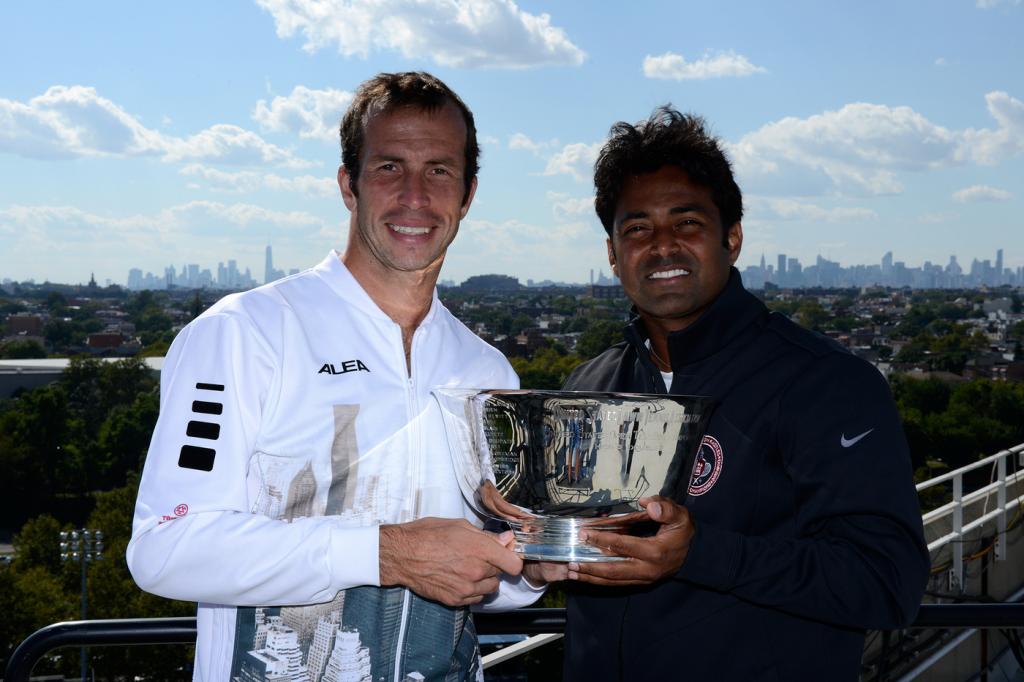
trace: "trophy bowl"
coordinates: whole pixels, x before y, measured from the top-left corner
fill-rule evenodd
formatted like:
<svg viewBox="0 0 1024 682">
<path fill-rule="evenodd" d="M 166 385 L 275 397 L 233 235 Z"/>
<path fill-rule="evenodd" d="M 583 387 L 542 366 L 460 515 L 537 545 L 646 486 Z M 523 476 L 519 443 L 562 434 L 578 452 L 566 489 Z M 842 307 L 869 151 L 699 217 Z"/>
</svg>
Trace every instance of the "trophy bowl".
<svg viewBox="0 0 1024 682">
<path fill-rule="evenodd" d="M 482 516 L 509 524 L 515 535 L 514 549 L 525 559 L 552 561 L 612 561 L 621 559 L 578 540 L 583 528 L 624 533 L 635 532 L 647 518 L 637 500 L 657 494 L 682 503 L 687 495 L 694 460 L 715 403 L 704 396 L 538 390 L 439 389 L 433 391 L 442 413 L 456 478 L 467 502 Z"/>
</svg>

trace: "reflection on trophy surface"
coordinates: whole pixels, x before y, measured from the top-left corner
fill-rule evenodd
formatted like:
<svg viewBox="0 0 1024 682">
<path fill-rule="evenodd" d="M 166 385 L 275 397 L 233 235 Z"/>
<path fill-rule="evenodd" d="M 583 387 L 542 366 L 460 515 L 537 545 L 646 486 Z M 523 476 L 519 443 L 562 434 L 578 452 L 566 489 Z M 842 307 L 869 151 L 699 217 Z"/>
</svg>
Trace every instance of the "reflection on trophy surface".
<svg viewBox="0 0 1024 682">
<path fill-rule="evenodd" d="M 694 458 L 709 419 L 712 401 L 706 397 L 593 392 L 438 389 L 433 393 L 441 406 L 457 478 L 465 498 L 482 514 L 508 523 L 516 534 L 516 550 L 526 558 L 556 561 L 605 561 L 619 559 L 578 541 L 579 530 L 587 526 L 627 533 L 633 523 L 645 517 L 637 500 L 658 494 L 683 502 Z"/>
</svg>

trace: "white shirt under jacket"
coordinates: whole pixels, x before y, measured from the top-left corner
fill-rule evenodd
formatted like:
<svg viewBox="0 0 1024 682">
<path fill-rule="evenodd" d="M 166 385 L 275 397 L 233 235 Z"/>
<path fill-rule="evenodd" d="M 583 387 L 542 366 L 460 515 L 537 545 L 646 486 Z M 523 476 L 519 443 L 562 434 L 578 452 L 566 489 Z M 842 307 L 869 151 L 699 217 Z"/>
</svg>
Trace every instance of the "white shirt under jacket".
<svg viewBox="0 0 1024 682">
<path fill-rule="evenodd" d="M 226 296 L 182 330 L 168 351 L 161 378 L 161 409 L 144 468 L 127 557 L 131 573 L 141 588 L 166 597 L 200 602 L 196 679 L 226 679 L 234 646 L 236 619 L 233 606 L 274 606 L 318 604 L 334 600 L 341 589 L 379 584 L 378 526 L 430 516 L 467 519 L 479 526 L 479 520 L 464 501 L 455 478 L 440 411 L 430 392 L 437 387 L 518 388 L 518 379 L 503 356 L 468 330 L 434 296 L 430 310 L 411 340 L 411 377 L 406 367 L 401 328 L 379 309 L 333 251 L 315 268 L 244 293 Z M 542 593 L 518 578 L 505 580 L 487 608 L 498 610 L 528 605 Z"/>
</svg>

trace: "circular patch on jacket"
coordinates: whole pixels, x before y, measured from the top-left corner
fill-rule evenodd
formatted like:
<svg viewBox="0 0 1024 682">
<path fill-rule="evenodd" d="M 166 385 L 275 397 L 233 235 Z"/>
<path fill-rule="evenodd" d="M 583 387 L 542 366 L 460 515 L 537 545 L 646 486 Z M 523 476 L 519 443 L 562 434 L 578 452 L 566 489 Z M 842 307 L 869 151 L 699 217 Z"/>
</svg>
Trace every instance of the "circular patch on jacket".
<svg viewBox="0 0 1024 682">
<path fill-rule="evenodd" d="M 695 496 L 703 495 L 713 487 L 720 476 L 723 466 L 723 451 L 719 442 L 712 436 L 706 434 L 700 446 L 694 462 L 689 494 Z"/>
</svg>

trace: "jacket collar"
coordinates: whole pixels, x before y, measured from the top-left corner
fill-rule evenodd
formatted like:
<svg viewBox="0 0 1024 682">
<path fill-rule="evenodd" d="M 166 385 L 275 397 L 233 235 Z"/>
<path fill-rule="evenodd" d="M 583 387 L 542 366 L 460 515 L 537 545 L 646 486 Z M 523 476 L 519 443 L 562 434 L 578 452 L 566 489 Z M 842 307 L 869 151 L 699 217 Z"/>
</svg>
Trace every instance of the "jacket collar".
<svg viewBox="0 0 1024 682">
<path fill-rule="evenodd" d="M 669 335 L 668 340 L 671 366 L 674 372 L 707 358 L 726 346 L 737 337 L 750 325 L 767 314 L 767 309 L 762 302 L 744 288 L 739 271 L 731 266 L 728 282 L 720 294 L 697 320 L 684 329 Z M 635 347 L 639 358 L 643 363 L 655 368 L 645 347 L 648 334 L 640 315 L 634 315 L 625 331 L 626 339 Z"/>
<path fill-rule="evenodd" d="M 371 317 L 396 324 L 391 319 L 374 301 L 343 263 L 339 251 L 331 250 L 325 259 L 313 268 L 341 298 Z M 419 326 L 422 327 L 431 323 L 436 316 L 438 310 L 441 306 L 435 286 L 432 296 L 431 304 L 427 314 Z"/>
</svg>

